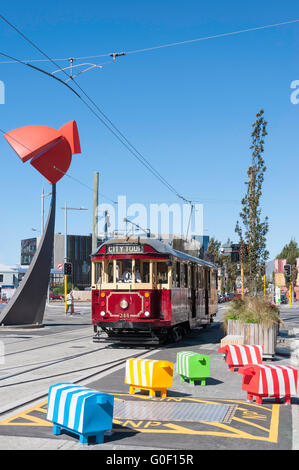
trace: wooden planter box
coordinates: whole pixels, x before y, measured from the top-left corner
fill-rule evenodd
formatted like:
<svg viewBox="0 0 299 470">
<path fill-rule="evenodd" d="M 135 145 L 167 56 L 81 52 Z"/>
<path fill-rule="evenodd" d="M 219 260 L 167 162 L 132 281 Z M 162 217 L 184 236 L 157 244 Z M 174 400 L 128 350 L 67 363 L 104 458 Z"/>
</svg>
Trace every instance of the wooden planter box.
<svg viewBox="0 0 299 470">
<path fill-rule="evenodd" d="M 244 340 L 244 344 L 251 345 L 249 344 L 261 345 L 264 347 L 263 352 L 263 358 L 273 358 L 275 354 L 278 330 L 278 326 L 279 325 L 275 324 L 269 327 L 265 327 L 259 324 L 255 323 L 242 323 L 238 320 L 228 320 L 227 331 L 227 335 L 238 335 L 243 336 Z"/>
</svg>

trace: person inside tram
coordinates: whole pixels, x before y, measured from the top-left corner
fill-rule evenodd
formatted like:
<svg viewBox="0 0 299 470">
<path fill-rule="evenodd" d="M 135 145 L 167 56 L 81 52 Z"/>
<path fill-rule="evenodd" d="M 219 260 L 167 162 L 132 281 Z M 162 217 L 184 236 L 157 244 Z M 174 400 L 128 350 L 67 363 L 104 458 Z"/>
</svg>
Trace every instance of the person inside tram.
<svg viewBox="0 0 299 470">
<path fill-rule="evenodd" d="M 123 273 L 122 278 L 122 282 L 131 282 L 132 280 L 132 274 L 130 270 L 127 270 Z"/>
<path fill-rule="evenodd" d="M 122 275 L 121 281 L 124 282 L 132 282 L 132 270 L 131 265 L 127 265 L 126 264 L 125 269 Z"/>
<path fill-rule="evenodd" d="M 137 267 L 135 270 L 135 282 L 140 283 L 141 281 L 141 276 L 139 271 Z"/>
</svg>

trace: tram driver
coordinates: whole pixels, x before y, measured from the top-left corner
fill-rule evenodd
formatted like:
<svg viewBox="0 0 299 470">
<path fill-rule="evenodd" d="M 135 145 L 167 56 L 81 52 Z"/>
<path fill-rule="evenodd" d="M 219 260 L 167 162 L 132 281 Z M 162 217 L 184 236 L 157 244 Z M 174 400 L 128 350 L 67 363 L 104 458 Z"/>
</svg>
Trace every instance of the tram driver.
<svg viewBox="0 0 299 470">
<path fill-rule="evenodd" d="M 132 264 L 130 263 L 125 263 L 123 273 L 121 277 L 121 282 L 127 282 L 125 283 L 132 282 Z"/>
</svg>

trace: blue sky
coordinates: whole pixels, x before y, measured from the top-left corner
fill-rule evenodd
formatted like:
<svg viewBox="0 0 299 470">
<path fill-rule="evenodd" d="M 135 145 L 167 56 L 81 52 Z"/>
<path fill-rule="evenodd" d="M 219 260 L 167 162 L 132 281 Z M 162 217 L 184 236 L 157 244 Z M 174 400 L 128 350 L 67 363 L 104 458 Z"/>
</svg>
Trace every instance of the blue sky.
<svg viewBox="0 0 299 470">
<path fill-rule="evenodd" d="M 299 23 L 120 57 L 114 64 L 106 57 L 86 61 L 104 65 L 103 69 L 83 74 L 76 80 L 134 145 L 183 196 L 204 203 L 204 232 L 224 242 L 229 238 L 236 240 L 234 229 L 241 208 L 240 201 L 244 194 L 247 169 L 250 162 L 250 132 L 257 112 L 263 107 L 268 125 L 264 156 L 267 168 L 262 204 L 263 214 L 269 216 L 270 228 L 267 242 L 271 257 L 275 257 L 281 249 L 292 237 L 298 239 L 299 222 L 297 201 L 299 106 L 291 103 L 291 82 L 299 79 L 298 61 Z M 0 12 L 52 58 L 80 57 L 132 50 L 287 21 L 299 19 L 299 6 L 293 1 L 214 1 L 126 1 L 102 2 L 73 0 L 60 2 L 15 1 L 2 7 Z M 5 104 L 0 105 L 0 127 L 6 131 L 26 125 L 41 124 L 56 128 L 73 119 L 77 121 L 83 154 L 74 156 L 68 173 L 91 188 L 94 170 L 100 173 L 100 191 L 113 199 L 126 194 L 128 203 L 180 202 L 136 160 L 66 87 L 37 72 L 18 64 L 0 63 L 0 79 L 5 85 Z M 42 185 L 49 191 L 49 184 L 28 164 L 23 164 L 0 134 L 1 176 L 1 201 L 0 262 L 6 264 L 20 262 L 20 239 L 35 235 L 31 228 L 40 228 L 40 196 Z M 69 233 L 87 234 L 91 232 L 92 191 L 65 176 L 57 185 L 57 208 L 56 231 L 64 231 L 63 205 L 88 207 L 90 211 L 74 212 L 69 216 Z M 22 59 L 39 59 L 43 57 L 4 22 L 0 21 L 0 51 Z M 35 63 L 51 72 L 56 69 L 51 63 Z"/>
</svg>

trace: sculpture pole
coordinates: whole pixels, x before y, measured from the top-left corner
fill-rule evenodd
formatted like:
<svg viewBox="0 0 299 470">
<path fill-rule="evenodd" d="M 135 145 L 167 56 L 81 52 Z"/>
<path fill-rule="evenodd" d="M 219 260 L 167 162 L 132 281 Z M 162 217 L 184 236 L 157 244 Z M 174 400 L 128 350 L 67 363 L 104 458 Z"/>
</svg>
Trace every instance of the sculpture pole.
<svg viewBox="0 0 299 470">
<path fill-rule="evenodd" d="M 55 220 L 56 198 L 56 184 L 52 184 L 52 193 L 51 204 L 45 229 L 38 246 L 35 254 L 27 272 L 23 278 L 20 285 L 13 296 L 0 314 L 0 324 L 5 326 L 12 325 L 18 325 L 35 326 L 42 325 L 50 276 L 54 242 Z"/>
</svg>

